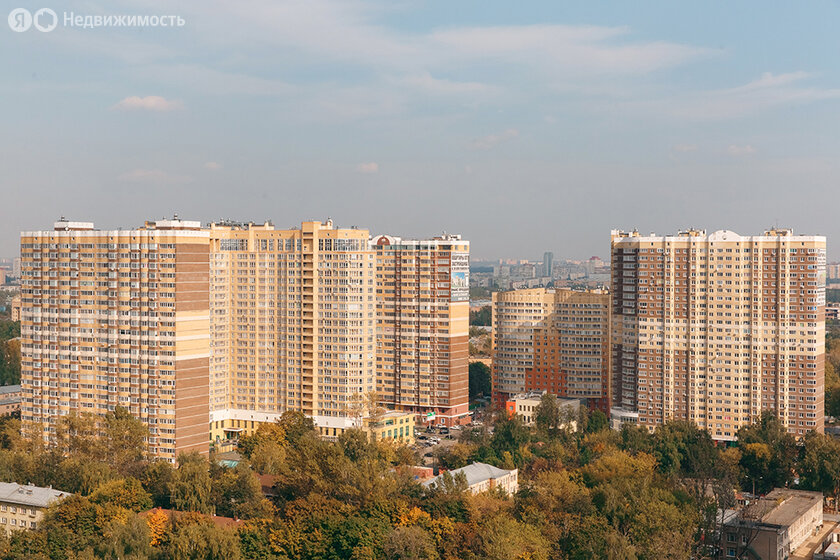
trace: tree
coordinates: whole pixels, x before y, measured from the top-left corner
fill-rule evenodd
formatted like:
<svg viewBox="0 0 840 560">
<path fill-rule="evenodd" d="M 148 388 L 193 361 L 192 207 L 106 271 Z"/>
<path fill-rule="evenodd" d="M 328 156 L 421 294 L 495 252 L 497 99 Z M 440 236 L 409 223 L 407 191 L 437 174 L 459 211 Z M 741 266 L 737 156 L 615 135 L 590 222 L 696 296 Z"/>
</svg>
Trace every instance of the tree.
<svg viewBox="0 0 840 560">
<path fill-rule="evenodd" d="M 148 447 L 146 442 L 149 435 L 148 429 L 140 420 L 136 419 L 124 407 L 118 406 L 112 411 L 107 413 L 104 420 L 104 425 L 107 462 L 121 474 L 139 476 L 142 469 L 142 464 L 147 458 Z"/>
<path fill-rule="evenodd" d="M 169 524 L 169 517 L 165 512 L 158 508 L 152 510 L 146 518 L 146 522 L 148 526 L 149 541 L 151 546 L 157 546 L 162 543 L 167 532 Z"/>
<path fill-rule="evenodd" d="M 830 436 L 811 431 L 806 434 L 802 451 L 802 457 L 799 468 L 801 478 L 800 485 L 808 489 L 823 492 L 824 494 L 838 496 L 838 484 L 840 480 L 840 443 Z"/>
<path fill-rule="evenodd" d="M 396 527 L 387 537 L 383 547 L 385 556 L 389 560 L 436 560 L 438 556 L 434 541 L 427 531 L 417 526 L 409 526 L 407 527 Z"/>
<path fill-rule="evenodd" d="M 474 361 L 469 363 L 469 397 L 471 401 L 483 396 L 488 396 L 492 393 L 491 378 L 491 369 L 483 362 Z"/>
<path fill-rule="evenodd" d="M 241 556 L 238 539 L 233 531 L 216 528 L 211 522 L 197 522 L 199 523 L 180 524 L 171 534 L 165 549 L 165 557 L 172 560 L 239 560 Z"/>
<path fill-rule="evenodd" d="M 136 512 L 140 512 L 145 511 L 152 507 L 152 500 L 151 496 L 142 486 L 140 482 L 136 479 L 130 477 L 125 479 L 119 479 L 110 481 L 103 484 L 92 494 L 90 498 L 93 503 L 102 504 L 110 504 Z"/>
<path fill-rule="evenodd" d="M 140 479 L 144 488 L 150 495 L 153 501 L 154 507 L 167 508 L 171 508 L 171 496 L 173 485 L 176 479 L 176 472 L 174 467 L 168 461 L 162 460 L 157 460 L 146 464 Z"/>
<path fill-rule="evenodd" d="M 537 429 L 545 433 L 550 434 L 556 431 L 560 424 L 560 419 L 561 411 L 556 395 L 549 393 L 545 393 L 540 400 L 540 404 L 536 407 L 535 416 L 535 422 Z"/>
<path fill-rule="evenodd" d="M 171 497 L 171 502 L 174 508 L 183 511 L 197 512 L 208 514 L 212 512 L 211 493 L 212 486 L 209 471 L 209 465 L 206 459 L 196 452 L 181 454 L 178 458 L 179 465 L 170 489 Z"/>
<path fill-rule="evenodd" d="M 590 433 L 595 433 L 609 429 L 609 421 L 605 413 L 600 410 L 594 410 L 589 414 L 586 431 Z"/>
<path fill-rule="evenodd" d="M 743 485 L 748 488 L 754 483 L 757 491 L 763 492 L 776 487 L 787 487 L 793 479 L 798 452 L 795 440 L 787 431 L 775 414 L 770 411 L 764 411 L 757 423 L 744 426 L 737 433 L 739 445 L 742 449 L 741 465 L 747 478 Z"/>
<path fill-rule="evenodd" d="M 131 515 L 123 522 L 116 521 L 110 523 L 108 528 L 104 532 L 105 540 L 97 546 L 97 558 L 103 558 L 115 560 L 141 560 L 148 559 L 152 553 L 150 531 L 149 526 L 146 521 L 137 515 Z"/>
<path fill-rule="evenodd" d="M 241 463 L 232 469 L 225 469 L 219 478 L 213 485 L 214 503 L 216 507 L 216 515 L 246 519 L 272 516 L 272 506 L 263 496 L 261 486 L 253 471 L 244 464 Z"/>
<path fill-rule="evenodd" d="M 546 540 L 535 527 L 515 520 L 510 517 L 498 515 L 491 518 L 483 523 L 478 531 L 477 556 L 486 560 L 506 560 L 518 558 L 526 558 L 530 560 L 548 560 L 549 546 Z"/>
<path fill-rule="evenodd" d="M 290 445 L 294 446 L 299 442 L 301 438 L 308 435 L 312 436 L 317 434 L 313 420 L 299 411 L 286 411 L 277 422 L 284 431 L 286 439 Z"/>
<path fill-rule="evenodd" d="M 492 306 L 482 306 L 479 310 L 474 311 L 470 311 L 470 326 L 492 326 Z"/>
</svg>

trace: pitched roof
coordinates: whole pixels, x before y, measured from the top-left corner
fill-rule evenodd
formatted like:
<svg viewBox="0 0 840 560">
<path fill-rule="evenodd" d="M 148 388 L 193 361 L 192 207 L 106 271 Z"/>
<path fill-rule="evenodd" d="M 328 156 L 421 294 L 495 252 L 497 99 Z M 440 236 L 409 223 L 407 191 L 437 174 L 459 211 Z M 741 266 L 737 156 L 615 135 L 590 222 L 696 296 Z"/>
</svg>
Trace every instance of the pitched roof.
<svg viewBox="0 0 840 560">
<path fill-rule="evenodd" d="M 71 495 L 71 493 L 49 488 L 38 487 L 33 485 L 22 485 L 15 483 L 10 483 L 0 482 L 0 502 L 4 502 L 36 507 L 46 507 L 55 501 Z"/>
<path fill-rule="evenodd" d="M 449 471 L 452 477 L 456 477 L 459 473 L 463 473 L 466 477 L 467 485 L 471 487 L 487 480 L 500 478 L 513 472 L 495 467 L 491 465 L 477 462 L 455 470 Z M 423 482 L 423 486 L 429 486 L 441 479 L 441 475 L 433 479 Z"/>
</svg>

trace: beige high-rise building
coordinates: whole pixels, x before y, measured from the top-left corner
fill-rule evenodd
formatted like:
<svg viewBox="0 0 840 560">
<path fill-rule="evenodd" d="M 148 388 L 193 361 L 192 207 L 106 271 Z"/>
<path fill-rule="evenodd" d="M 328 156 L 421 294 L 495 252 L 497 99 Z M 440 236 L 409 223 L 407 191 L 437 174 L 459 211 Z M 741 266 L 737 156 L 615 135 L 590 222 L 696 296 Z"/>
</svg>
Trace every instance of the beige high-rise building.
<svg viewBox="0 0 840 560">
<path fill-rule="evenodd" d="M 211 432 L 214 439 L 252 431 L 261 422 L 275 421 L 284 411 L 295 410 L 310 415 L 321 429 L 345 429 L 352 420 L 347 410 L 354 400 L 375 391 L 375 301 L 374 282 L 375 260 L 367 229 L 337 228 L 330 222 L 304 222 L 299 229 L 277 230 L 270 224 L 210 224 L 211 264 Z"/>
<path fill-rule="evenodd" d="M 533 367 L 526 369 L 525 391 L 546 391 L 561 397 L 582 399 L 590 409 L 598 409 L 608 415 L 611 407 L 610 366 L 610 295 L 604 290 L 599 289 L 584 291 L 565 289 L 553 290 L 553 304 L 543 323 L 534 329 Z"/>
<path fill-rule="evenodd" d="M 758 236 L 742 236 L 728 230 L 708 234 L 694 229 L 671 236 L 644 236 L 634 232 L 612 231 L 613 379 L 613 404 L 639 413 L 639 422 L 651 428 L 671 419 L 692 420 L 718 440 L 734 440 L 739 427 L 757 419 L 764 409 L 776 412 L 790 432 L 800 437 L 810 430 L 824 430 L 824 348 L 826 237 L 794 235 L 791 230 L 775 229 Z"/>
<path fill-rule="evenodd" d="M 563 397 L 580 398 L 591 408 L 597 408 L 608 414 L 610 406 L 610 295 L 602 290 L 581 291 L 566 289 L 535 288 L 493 293 L 493 399 L 501 406 L 515 395 L 525 392 L 544 391 Z"/>
<path fill-rule="evenodd" d="M 53 230 L 21 232 L 21 346 L 22 424 L 51 443 L 60 416 L 86 412 L 103 415 L 120 405 L 148 425 L 151 433 L 149 445 L 153 455 L 174 460 L 180 452 L 198 451 L 207 454 L 208 428 L 209 308 L 208 295 L 209 257 L 209 233 L 200 229 L 200 223 L 175 219 L 148 223 L 141 229 L 111 231 L 96 231 L 92 223 L 58 221 Z"/>
<path fill-rule="evenodd" d="M 554 293 L 544 288 L 536 288 L 501 292 L 493 292 L 492 297 L 492 382 L 494 402 L 502 407 L 510 397 L 524 392 L 526 387 L 526 372 L 534 366 L 534 330 L 544 324 L 546 317 L 551 314 L 554 306 Z"/>
<path fill-rule="evenodd" d="M 98 231 L 89 223 L 61 221 L 49 232 L 23 232 L 21 236 L 22 277 L 22 418 L 27 427 L 37 427 L 50 442 L 58 417 L 78 411 L 103 414 L 121 404 L 151 429 L 150 448 L 155 455 L 174 460 L 181 451 L 208 451 L 208 442 L 253 432 L 260 423 L 274 421 L 287 411 L 301 411 L 311 417 L 324 435 L 334 435 L 361 422 L 359 406 L 378 391 L 385 406 L 421 414 L 436 413 L 437 423 L 454 424 L 468 417 L 468 243 L 456 235 L 415 242 L 382 236 L 374 243 L 365 229 L 333 227 L 332 222 L 303 222 L 300 228 L 280 230 L 269 224 L 214 223 L 203 229 L 199 223 L 175 219 L 153 222 L 134 230 Z M 381 372 L 377 385 L 377 356 Z"/>
<path fill-rule="evenodd" d="M 384 235 L 373 238 L 371 243 L 376 252 L 377 364 L 377 389 L 381 401 L 386 407 L 415 412 L 426 422 L 449 426 L 464 423 L 469 417 L 468 343 L 469 333 L 469 242 L 456 235 L 448 235 L 422 240 L 410 240 Z"/>
</svg>

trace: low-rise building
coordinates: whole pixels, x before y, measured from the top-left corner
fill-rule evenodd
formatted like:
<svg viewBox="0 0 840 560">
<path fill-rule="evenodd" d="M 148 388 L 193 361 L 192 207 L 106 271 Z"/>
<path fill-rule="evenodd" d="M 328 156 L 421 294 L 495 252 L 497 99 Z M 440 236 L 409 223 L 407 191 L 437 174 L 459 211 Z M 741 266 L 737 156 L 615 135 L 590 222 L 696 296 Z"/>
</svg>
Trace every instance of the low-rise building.
<svg viewBox="0 0 840 560">
<path fill-rule="evenodd" d="M 840 304 L 826 304 L 826 320 L 832 320 L 836 321 L 840 320 Z"/>
<path fill-rule="evenodd" d="M 22 485 L 15 483 L 0 482 L 0 528 L 6 531 L 7 535 L 16 530 L 30 529 L 36 529 L 44 516 L 44 510 L 55 502 L 71 495 L 70 493 L 48 488 L 39 487 L 32 485 Z"/>
<path fill-rule="evenodd" d="M 316 427 L 322 437 L 329 440 L 336 440 L 344 431 L 355 428 L 360 428 L 367 433 L 372 440 L 392 440 L 411 445 L 415 442 L 414 433 L 416 422 L 416 414 L 410 411 L 388 411 L 374 419 L 364 417 L 360 419 L 351 417 L 327 417 L 319 418 Z"/>
<path fill-rule="evenodd" d="M 516 395 L 506 402 L 505 407 L 510 416 L 519 415 L 524 423 L 529 426 L 533 426 L 536 421 L 536 413 L 542 398 L 546 393 L 546 391 L 533 391 Z M 577 420 L 581 404 L 581 399 L 566 398 L 558 397 L 557 401 L 561 411 L 561 417 L 562 425 L 569 425 L 575 430 L 577 426 Z"/>
<path fill-rule="evenodd" d="M 20 412 L 21 406 L 21 385 L 16 385 L 0 386 L 0 416 L 5 416 Z"/>
<path fill-rule="evenodd" d="M 421 483 L 425 487 L 433 489 L 442 483 L 442 478 L 448 475 L 457 481 L 462 475 L 466 481 L 468 491 L 473 494 L 477 494 L 499 488 L 508 495 L 514 495 L 518 490 L 518 469 L 504 470 L 485 463 L 473 463 L 464 467 L 443 473 L 432 479 Z"/>
<path fill-rule="evenodd" d="M 623 425 L 628 424 L 639 424 L 639 413 L 635 411 L 630 410 L 620 407 L 614 407 L 610 409 L 610 427 L 614 430 L 620 431 Z"/>
<path fill-rule="evenodd" d="M 823 493 L 777 488 L 758 500 L 746 506 L 741 511 L 727 510 L 723 513 L 721 543 L 724 558 L 760 558 L 764 560 L 783 560 L 788 558 L 810 537 L 816 534 L 823 523 Z"/>
</svg>

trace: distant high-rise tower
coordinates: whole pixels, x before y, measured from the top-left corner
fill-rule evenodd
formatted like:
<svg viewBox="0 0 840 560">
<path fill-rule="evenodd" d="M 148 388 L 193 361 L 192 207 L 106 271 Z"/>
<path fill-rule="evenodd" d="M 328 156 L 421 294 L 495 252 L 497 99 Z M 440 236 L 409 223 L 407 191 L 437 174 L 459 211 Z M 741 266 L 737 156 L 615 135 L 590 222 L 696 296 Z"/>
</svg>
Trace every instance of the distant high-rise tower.
<svg viewBox="0 0 840 560">
<path fill-rule="evenodd" d="M 692 420 L 718 440 L 734 440 L 739 427 L 756 420 L 764 409 L 775 411 L 790 432 L 800 437 L 810 430 L 824 431 L 824 371 L 826 238 L 819 236 L 796 236 L 789 230 L 775 229 L 758 236 L 742 236 L 729 231 L 685 231 L 673 236 L 643 236 L 635 232 L 612 231 L 612 288 L 613 404 L 638 412 L 640 423 L 651 428 L 672 419 Z"/>
<path fill-rule="evenodd" d="M 553 252 L 545 252 L 543 258 L 543 276 L 551 278 L 553 274 Z"/>
</svg>

